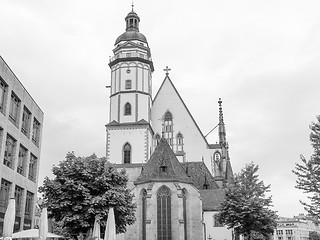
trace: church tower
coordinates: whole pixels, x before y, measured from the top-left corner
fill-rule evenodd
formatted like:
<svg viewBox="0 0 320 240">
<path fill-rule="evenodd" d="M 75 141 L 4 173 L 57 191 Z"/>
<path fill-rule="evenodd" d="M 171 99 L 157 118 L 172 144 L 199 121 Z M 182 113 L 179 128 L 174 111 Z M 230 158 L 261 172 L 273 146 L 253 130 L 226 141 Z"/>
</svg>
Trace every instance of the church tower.
<svg viewBox="0 0 320 240">
<path fill-rule="evenodd" d="M 152 141 L 153 131 L 151 125 L 152 89 L 152 73 L 154 70 L 150 49 L 146 38 L 139 30 L 140 17 L 134 12 L 132 6 L 132 11 L 125 17 L 126 27 L 126 31 L 115 40 L 114 56 L 110 58 L 109 66 L 111 70 L 110 103 L 110 111 L 109 122 L 106 126 L 107 136 L 107 150 L 106 154 L 107 158 L 110 162 L 120 164 L 141 163 L 145 162 L 149 159 L 152 149 Z"/>
</svg>

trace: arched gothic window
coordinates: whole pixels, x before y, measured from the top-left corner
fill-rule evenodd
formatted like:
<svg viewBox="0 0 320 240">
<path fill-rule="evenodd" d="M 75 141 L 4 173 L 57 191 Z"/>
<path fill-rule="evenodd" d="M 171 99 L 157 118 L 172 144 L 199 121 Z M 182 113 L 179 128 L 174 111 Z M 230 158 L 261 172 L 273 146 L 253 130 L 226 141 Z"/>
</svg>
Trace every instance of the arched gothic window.
<svg viewBox="0 0 320 240">
<path fill-rule="evenodd" d="M 183 213 L 184 229 L 184 240 L 187 240 L 187 193 L 186 189 L 183 189 L 182 192 L 183 208 Z"/>
<path fill-rule="evenodd" d="M 131 104 L 130 103 L 126 103 L 124 109 L 124 115 L 131 115 Z"/>
<path fill-rule="evenodd" d="M 167 140 L 172 149 L 173 145 L 173 119 L 172 115 L 170 111 L 167 111 L 164 116 L 164 124 L 163 128 L 164 136 Z"/>
<path fill-rule="evenodd" d="M 146 240 L 146 222 L 147 218 L 146 220 L 147 212 L 147 192 L 144 188 L 142 191 L 142 240 Z"/>
<path fill-rule="evenodd" d="M 183 151 L 183 135 L 179 132 L 176 137 L 177 143 L 177 151 L 179 152 Z"/>
<path fill-rule="evenodd" d="M 128 143 L 126 143 L 123 148 L 123 162 L 126 163 L 130 163 L 131 161 L 131 145 Z"/>
<path fill-rule="evenodd" d="M 157 240 L 172 240 L 171 223 L 171 192 L 169 188 L 165 186 L 162 186 L 159 190 L 157 194 Z"/>
</svg>

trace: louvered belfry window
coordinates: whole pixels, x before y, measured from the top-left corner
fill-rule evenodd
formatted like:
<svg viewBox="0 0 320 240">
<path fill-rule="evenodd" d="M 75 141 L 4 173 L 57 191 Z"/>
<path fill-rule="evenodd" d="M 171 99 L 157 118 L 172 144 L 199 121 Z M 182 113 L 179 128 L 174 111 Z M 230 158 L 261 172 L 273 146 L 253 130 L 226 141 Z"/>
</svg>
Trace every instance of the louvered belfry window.
<svg viewBox="0 0 320 240">
<path fill-rule="evenodd" d="M 162 186 L 159 190 L 157 196 L 157 240 L 172 240 L 171 223 L 171 193 L 169 188 L 165 186 Z"/>
</svg>

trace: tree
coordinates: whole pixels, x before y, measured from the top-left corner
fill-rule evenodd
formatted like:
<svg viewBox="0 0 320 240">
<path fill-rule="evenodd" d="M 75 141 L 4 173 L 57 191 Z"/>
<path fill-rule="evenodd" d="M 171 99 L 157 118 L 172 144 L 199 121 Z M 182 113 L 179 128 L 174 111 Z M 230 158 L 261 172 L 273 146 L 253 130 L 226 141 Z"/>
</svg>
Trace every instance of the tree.
<svg viewBox="0 0 320 240">
<path fill-rule="evenodd" d="M 296 184 L 297 182 L 296 188 L 303 190 L 305 194 L 306 193 L 310 195 L 307 196 L 311 203 L 305 203 L 307 202 L 300 201 L 303 206 L 307 212 L 317 220 L 319 220 L 320 212 L 320 114 L 317 118 L 317 122 L 312 122 L 310 126 L 309 126 L 311 131 L 310 136 L 310 141 L 314 151 L 309 160 L 307 160 L 302 154 L 300 157 L 302 164 L 296 163 L 294 172 L 297 177 Z"/>
<path fill-rule="evenodd" d="M 272 233 L 276 227 L 276 221 L 277 217 L 276 212 L 270 209 L 272 202 L 271 196 L 267 197 L 265 193 L 270 192 L 270 185 L 265 186 L 263 181 L 259 181 L 257 172 L 259 167 L 251 163 L 245 166 L 238 174 L 235 174 L 233 185 L 229 187 L 226 193 L 225 199 L 221 204 L 221 209 L 218 215 L 218 220 L 229 228 L 234 228 L 236 235 L 243 234 L 248 239 L 258 239 L 267 238 L 268 235 Z"/>
<path fill-rule="evenodd" d="M 309 233 L 309 240 L 320 240 L 320 234 L 318 232 L 314 231 L 310 232 Z"/>
<path fill-rule="evenodd" d="M 79 235 L 89 232 L 93 226 L 96 215 L 100 219 L 101 225 L 104 225 L 107 219 L 109 207 L 114 207 L 117 233 L 121 233 L 126 231 L 126 225 L 130 225 L 134 223 L 135 219 L 134 214 L 136 206 L 132 201 L 133 196 L 126 186 L 128 179 L 124 171 L 118 172 L 111 164 L 106 161 L 106 158 L 97 158 L 96 154 L 88 157 L 77 157 L 72 153 L 68 153 L 64 161 L 61 161 L 58 165 L 53 167 L 54 179 L 45 178 L 43 186 L 39 187 L 39 192 L 43 194 L 44 199 L 48 209 L 48 215 L 53 218 L 55 222 L 75 238 Z"/>
</svg>

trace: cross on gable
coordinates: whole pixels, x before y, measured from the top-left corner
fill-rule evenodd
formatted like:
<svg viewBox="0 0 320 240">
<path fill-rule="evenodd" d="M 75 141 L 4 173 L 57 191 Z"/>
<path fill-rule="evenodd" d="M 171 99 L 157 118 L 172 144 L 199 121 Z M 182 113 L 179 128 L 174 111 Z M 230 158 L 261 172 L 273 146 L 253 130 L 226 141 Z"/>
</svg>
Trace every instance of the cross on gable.
<svg viewBox="0 0 320 240">
<path fill-rule="evenodd" d="M 169 69 L 168 67 L 167 65 L 165 69 L 163 69 L 166 73 L 166 75 L 169 75 L 169 71 L 171 71 L 170 67 Z"/>
</svg>

